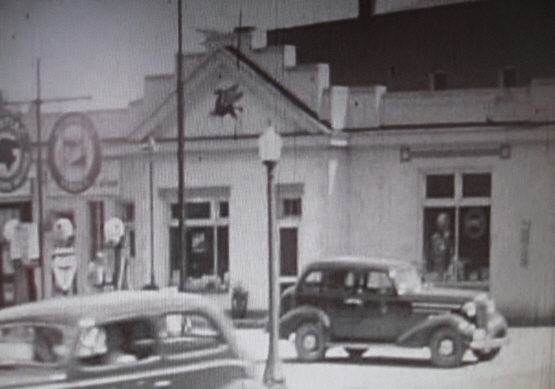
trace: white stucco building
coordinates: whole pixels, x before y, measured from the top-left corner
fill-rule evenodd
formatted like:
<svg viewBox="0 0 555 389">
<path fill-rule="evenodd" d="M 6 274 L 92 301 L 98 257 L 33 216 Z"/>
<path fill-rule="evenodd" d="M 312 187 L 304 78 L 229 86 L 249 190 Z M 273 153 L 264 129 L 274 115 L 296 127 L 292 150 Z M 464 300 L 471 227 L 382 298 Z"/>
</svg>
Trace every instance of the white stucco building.
<svg viewBox="0 0 555 389">
<path fill-rule="evenodd" d="M 329 65 L 322 63 L 297 65 L 295 46 L 287 45 L 251 47 L 252 29 L 243 29 L 240 47 L 214 42 L 205 53 L 187 55 L 184 62 L 185 82 L 185 194 L 187 205 L 187 268 L 191 286 L 209 285 L 203 292 L 229 310 L 231 288 L 240 284 L 249 291 L 249 310 L 267 310 L 267 267 L 266 172 L 258 156 L 258 136 L 271 124 L 282 134 L 284 147 L 276 172 L 277 220 L 280 239 L 281 283 L 291 283 L 306 264 L 323 257 L 346 254 L 399 258 L 417 264 L 427 278 L 467 287 L 489 288 L 501 311 L 514 321 L 549 322 L 555 313 L 555 212 L 555 80 L 535 79 L 527 86 L 429 90 L 391 91 L 385 86 L 331 86 Z M 175 284 L 180 266 L 175 248 L 177 225 L 176 106 L 175 75 L 146 76 L 144 98 L 121 111 L 88 112 L 102 140 L 103 168 L 93 187 L 76 196 L 64 192 L 50 179 L 44 187 L 46 222 L 62 216 L 71 218 L 77 227 L 76 249 L 80 261 L 76 289 L 86 293 L 86 265 L 101 245 L 102 222 L 115 215 L 126 222 L 131 284 L 137 289 L 150 281 L 151 243 L 155 249 L 154 266 L 155 278 L 160 287 Z M 439 280 L 431 260 L 429 244 L 438 215 L 447 214 L 457 268 Z M 1 195 L 1 212 L 15 212 L 23 204 L 37 200 L 33 176 L 19 192 Z M 153 166 L 153 243 L 150 236 L 149 164 Z M 60 114 L 45 115 L 43 127 L 49 131 Z M 148 138 L 154 138 L 157 146 L 153 154 L 143 151 Z M 34 128 L 31 116 L 25 118 L 28 128 Z M 45 251 L 51 249 L 45 235 Z M 48 273 L 48 254 L 44 264 Z"/>
</svg>

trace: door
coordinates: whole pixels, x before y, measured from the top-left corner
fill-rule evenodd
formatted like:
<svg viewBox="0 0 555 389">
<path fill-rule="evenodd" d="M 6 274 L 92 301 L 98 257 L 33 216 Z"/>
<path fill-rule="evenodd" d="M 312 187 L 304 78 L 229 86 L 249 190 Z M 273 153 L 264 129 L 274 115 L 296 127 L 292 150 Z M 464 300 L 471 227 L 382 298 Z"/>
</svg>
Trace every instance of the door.
<svg viewBox="0 0 555 389">
<path fill-rule="evenodd" d="M 352 270 L 340 269 L 334 269 L 326 271 L 324 290 L 321 296 L 321 305 L 330 317 L 332 329 L 332 337 L 336 340 L 351 338 L 355 321 L 355 313 L 362 303 L 362 300 L 355 294 L 357 289 L 359 274 Z"/>
<path fill-rule="evenodd" d="M 298 244 L 298 228 L 280 228 L 280 276 L 296 276 L 297 274 Z"/>
<path fill-rule="evenodd" d="M 389 342 L 394 341 L 402 332 L 408 318 L 410 318 L 411 311 L 411 307 L 410 303 L 405 301 L 399 296 L 397 296 L 393 282 L 386 271 L 380 270 L 371 270 L 363 276 L 364 283 L 357 293 L 356 298 L 362 301 L 355 314 L 356 322 L 353 327 L 353 337 L 359 340 L 367 340 Z"/>
<path fill-rule="evenodd" d="M 129 389 L 163 387 L 167 381 L 164 377 L 160 378 L 160 372 L 164 371 L 160 356 L 157 351 L 156 324 L 147 319 L 131 319 L 106 323 L 100 326 L 85 328 L 80 335 L 76 350 L 76 360 L 70 375 L 71 379 L 77 382 L 76 386 L 98 389 Z"/>
<path fill-rule="evenodd" d="M 161 338 L 160 346 L 166 374 L 157 377 L 154 387 L 159 388 L 164 387 L 186 389 L 194 389 L 198 388 L 215 389 L 220 388 L 234 379 L 246 378 L 246 373 L 243 362 L 237 358 L 225 337 L 215 323 L 204 312 L 176 312 L 165 315 L 158 326 Z"/>
</svg>

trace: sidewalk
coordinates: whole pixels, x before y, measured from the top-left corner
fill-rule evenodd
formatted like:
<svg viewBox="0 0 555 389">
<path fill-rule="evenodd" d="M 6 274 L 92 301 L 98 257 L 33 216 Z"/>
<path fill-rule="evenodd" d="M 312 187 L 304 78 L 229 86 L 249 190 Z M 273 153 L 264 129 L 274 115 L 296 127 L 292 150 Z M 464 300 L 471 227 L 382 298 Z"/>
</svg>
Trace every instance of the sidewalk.
<svg viewBox="0 0 555 389">
<path fill-rule="evenodd" d="M 428 349 L 408 349 L 378 344 L 370 348 L 365 354 L 363 360 L 355 362 L 347 358 L 347 353 L 340 347 L 328 350 L 325 360 L 314 363 L 302 363 L 297 360 L 294 344 L 284 340 L 279 340 L 279 352 L 288 389 L 342 389 L 411 388 L 434 389 L 446 388 L 457 389 L 481 389 L 486 387 L 496 389 L 555 389 L 555 327 L 529 327 L 525 328 L 510 328 L 509 333 L 510 342 L 502 350 L 498 357 L 488 362 L 477 362 L 471 352 L 466 353 L 462 367 L 448 369 L 432 367 L 429 361 L 430 354 Z M 236 330 L 238 343 L 255 363 L 255 370 L 258 380 L 263 376 L 268 350 L 268 334 L 262 329 L 251 328 Z"/>
</svg>

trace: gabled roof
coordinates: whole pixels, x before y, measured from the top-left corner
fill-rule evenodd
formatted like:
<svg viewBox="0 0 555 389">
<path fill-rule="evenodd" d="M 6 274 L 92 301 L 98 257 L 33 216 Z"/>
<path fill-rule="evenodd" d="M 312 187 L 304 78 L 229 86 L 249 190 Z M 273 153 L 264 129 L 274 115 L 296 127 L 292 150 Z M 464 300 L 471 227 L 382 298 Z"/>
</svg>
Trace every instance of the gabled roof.
<svg viewBox="0 0 555 389">
<path fill-rule="evenodd" d="M 363 85 L 384 85 L 391 91 L 429 89 L 430 72 L 441 71 L 446 74 L 447 88 L 477 88 L 498 87 L 500 69 L 504 67 L 514 67 L 516 74 L 516 86 L 529 85 L 531 79 L 555 77 L 555 3 L 550 0 L 491 0 L 471 2 L 364 17 L 268 31 L 268 44 L 291 44 L 297 47 L 297 59 L 299 63 L 330 63 L 331 84 L 352 86 Z"/>
<path fill-rule="evenodd" d="M 208 73 L 216 71 L 217 66 L 226 66 L 231 69 L 230 64 L 235 64 L 232 71 L 254 85 L 260 86 L 255 92 L 272 96 L 272 100 L 279 100 L 282 105 L 288 108 L 286 112 L 295 120 L 303 123 L 304 132 L 313 133 L 331 133 L 331 128 L 328 124 L 319 119 L 318 114 L 292 92 L 282 85 L 278 81 L 246 55 L 234 47 L 223 47 L 207 55 L 205 59 L 184 81 L 184 89 L 186 109 L 185 116 L 188 117 L 187 104 L 198 97 L 193 91 L 207 81 Z M 164 124 L 169 125 L 173 124 L 176 113 L 176 92 L 174 88 L 160 104 L 145 114 L 132 131 L 127 140 L 132 141 L 141 141 L 155 132 L 161 133 Z"/>
</svg>

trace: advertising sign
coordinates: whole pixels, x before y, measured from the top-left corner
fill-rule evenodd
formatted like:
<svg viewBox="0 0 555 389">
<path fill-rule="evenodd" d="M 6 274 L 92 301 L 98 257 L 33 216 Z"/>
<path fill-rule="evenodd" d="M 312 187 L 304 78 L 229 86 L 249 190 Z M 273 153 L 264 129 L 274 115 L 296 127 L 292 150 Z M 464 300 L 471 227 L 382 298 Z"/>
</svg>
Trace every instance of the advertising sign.
<svg viewBox="0 0 555 389">
<path fill-rule="evenodd" d="M 48 163 L 53 177 L 59 187 L 70 193 L 81 193 L 93 185 L 101 170 L 101 153 L 100 142 L 92 121 L 86 115 L 79 113 L 69 113 L 62 116 L 56 123 L 53 129 L 48 142 Z"/>
<path fill-rule="evenodd" d="M 31 160 L 31 149 L 29 135 L 20 119 L 9 114 L 5 114 L 0 117 L 0 192 L 12 192 L 20 188 L 26 181 L 30 166 Z"/>
</svg>

